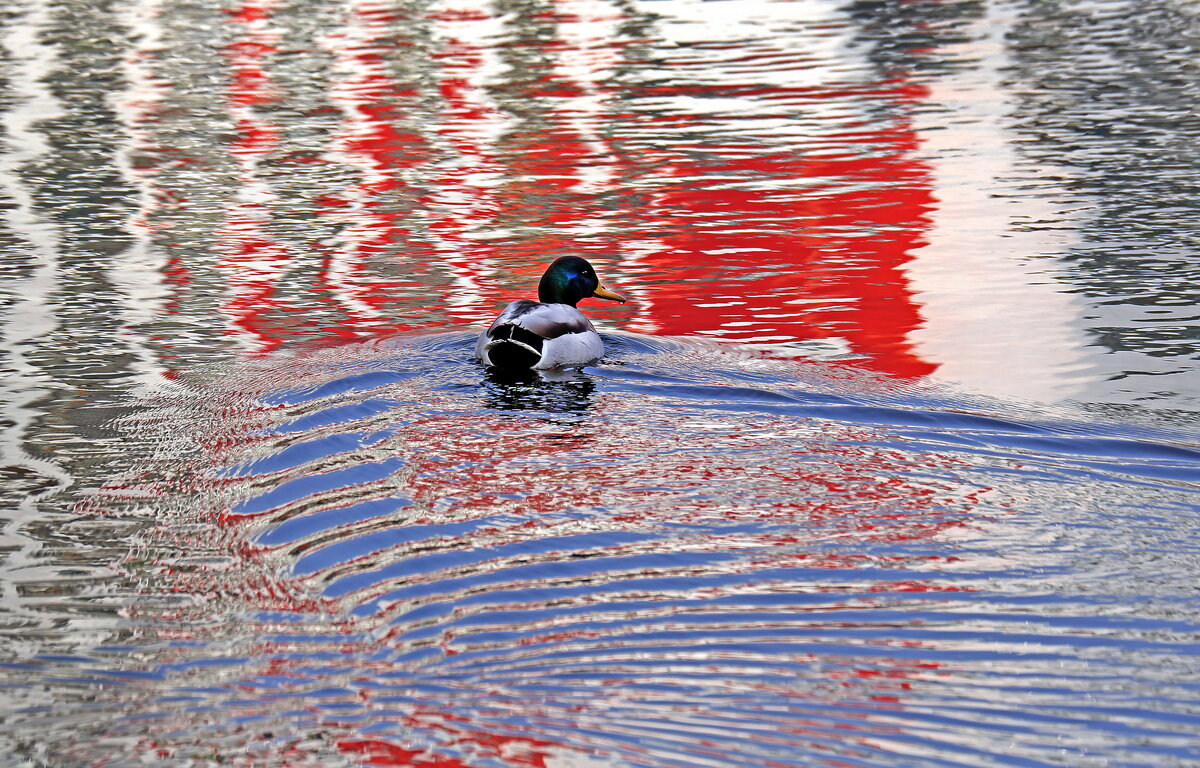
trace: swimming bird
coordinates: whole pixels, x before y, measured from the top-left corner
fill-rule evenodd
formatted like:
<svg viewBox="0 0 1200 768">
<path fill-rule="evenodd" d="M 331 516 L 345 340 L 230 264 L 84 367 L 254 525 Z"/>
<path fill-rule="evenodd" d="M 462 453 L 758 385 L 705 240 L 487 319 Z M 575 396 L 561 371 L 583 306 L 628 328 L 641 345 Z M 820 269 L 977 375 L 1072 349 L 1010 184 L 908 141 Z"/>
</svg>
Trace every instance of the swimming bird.
<svg viewBox="0 0 1200 768">
<path fill-rule="evenodd" d="M 476 357 L 489 367 L 505 370 L 546 370 L 559 367 L 583 365 L 604 356 L 603 342 L 591 323 L 575 305 L 584 298 L 595 297 L 626 303 L 625 298 L 603 287 L 590 263 L 581 257 L 563 256 L 551 263 L 541 278 L 538 288 L 538 301 L 523 299 L 512 302 L 479 338 L 475 350 Z"/>
</svg>

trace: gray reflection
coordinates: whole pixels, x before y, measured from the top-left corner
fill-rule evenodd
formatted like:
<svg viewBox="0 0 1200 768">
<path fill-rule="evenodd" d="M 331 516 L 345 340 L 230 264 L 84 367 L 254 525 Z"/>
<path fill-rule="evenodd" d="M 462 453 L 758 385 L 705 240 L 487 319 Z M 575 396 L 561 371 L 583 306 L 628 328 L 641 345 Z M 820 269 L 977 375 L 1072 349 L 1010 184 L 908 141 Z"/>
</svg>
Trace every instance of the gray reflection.
<svg viewBox="0 0 1200 768">
<path fill-rule="evenodd" d="M 867 48 L 867 56 L 879 69 L 883 75 L 918 76 L 937 75 L 964 63 L 945 59 L 940 52 L 944 47 L 970 41 L 970 24 L 986 15 L 987 3 L 982 0 L 960 0 L 948 2 L 891 2 L 887 0 L 857 0 L 844 8 L 860 25 L 856 39 Z"/>
<path fill-rule="evenodd" d="M 1062 176 L 1030 180 L 1031 194 L 1052 190 L 1068 193 L 1088 219 L 1078 232 L 1081 242 L 1065 256 L 1071 268 L 1065 275 L 1090 302 L 1085 321 L 1096 345 L 1108 350 L 1106 380 L 1096 380 L 1090 394 L 1097 399 L 1166 400 L 1176 404 L 1200 402 L 1200 319 L 1195 308 L 1200 302 L 1200 210 L 1195 203 L 1200 190 L 1194 148 L 1200 144 L 1200 121 L 1194 109 L 1200 101 L 1200 16 L 1176 2 L 1089 4 L 1042 2 L 1025 5 L 1010 37 L 1011 87 L 1017 106 L 1012 127 L 1022 138 L 1019 149 L 1039 168 L 1060 168 Z M 1053 221 L 1030 225 L 1053 227 Z"/>
<path fill-rule="evenodd" d="M 0 621 L 24 629 L 6 651 L 73 649 L 110 635 L 117 617 L 116 606 L 105 601 L 106 585 L 119 574 L 114 565 L 128 552 L 124 539 L 132 527 L 113 514 L 103 521 L 76 514 L 79 487 L 97 484 L 123 462 L 110 421 L 130 412 L 120 401 L 129 381 L 131 354 L 119 341 L 121 298 L 108 275 L 116 260 L 133 243 L 125 227 L 133 196 L 114 162 L 121 133 L 108 96 L 121 82 L 115 74 L 123 41 L 110 10 L 88 6 L 34 4 L 7 15 L 3 31 L 5 156 L 0 164 L 0 185 L 9 204 L 4 212 L 5 240 L 0 243 L 0 258 L 18 267 L 7 290 L 14 298 L 4 319 L 3 338 L 11 367 L 3 382 L 6 424 L 3 443 L 6 510 L 11 510 L 3 541 L 5 580 L 9 592 Z M 112 30 L 112 37 L 96 37 L 96 29 Z"/>
</svg>

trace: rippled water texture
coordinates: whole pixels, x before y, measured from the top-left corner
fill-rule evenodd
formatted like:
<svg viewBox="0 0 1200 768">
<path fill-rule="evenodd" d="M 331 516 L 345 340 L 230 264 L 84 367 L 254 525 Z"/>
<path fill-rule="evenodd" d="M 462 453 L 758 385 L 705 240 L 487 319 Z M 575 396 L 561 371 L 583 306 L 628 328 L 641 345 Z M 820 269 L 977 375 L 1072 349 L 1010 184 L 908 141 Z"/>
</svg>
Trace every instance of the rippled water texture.
<svg viewBox="0 0 1200 768">
<path fill-rule="evenodd" d="M 687 2 L 683 0 L 454 2 L 12 2 L 0 10 L 0 638 L 0 766 L 437 766 L 441 768 L 680 768 L 694 766 L 1190 766 L 1200 764 L 1200 370 L 1197 175 L 1200 14 L 1185 2 Z M 497 377 L 470 360 L 475 334 L 508 300 L 529 295 L 551 256 L 582 254 L 630 304 L 585 303 L 609 350 L 596 365 L 541 377 Z"/>
</svg>

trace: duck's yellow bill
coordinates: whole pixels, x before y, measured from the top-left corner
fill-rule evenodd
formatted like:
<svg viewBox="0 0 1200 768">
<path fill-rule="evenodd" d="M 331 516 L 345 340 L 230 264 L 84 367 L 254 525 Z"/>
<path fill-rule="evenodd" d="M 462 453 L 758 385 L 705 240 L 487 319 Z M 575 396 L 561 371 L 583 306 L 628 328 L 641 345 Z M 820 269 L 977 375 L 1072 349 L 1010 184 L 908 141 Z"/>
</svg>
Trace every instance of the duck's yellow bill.
<svg viewBox="0 0 1200 768">
<path fill-rule="evenodd" d="M 619 302 L 623 304 L 627 301 L 625 298 L 605 288 L 601 285 L 596 288 L 592 295 L 595 297 L 606 299 Z"/>
</svg>

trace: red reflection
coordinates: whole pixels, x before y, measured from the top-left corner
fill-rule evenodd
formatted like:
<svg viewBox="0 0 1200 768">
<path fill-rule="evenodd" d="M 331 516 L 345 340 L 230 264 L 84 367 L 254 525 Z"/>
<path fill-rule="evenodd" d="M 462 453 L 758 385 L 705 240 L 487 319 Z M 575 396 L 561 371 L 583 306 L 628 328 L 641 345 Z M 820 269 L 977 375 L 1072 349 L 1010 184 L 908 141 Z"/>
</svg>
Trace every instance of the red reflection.
<svg viewBox="0 0 1200 768">
<path fill-rule="evenodd" d="M 353 338 L 401 331 L 421 324 L 406 324 L 395 317 L 395 295 L 419 295 L 435 306 L 446 302 L 446 293 L 428 297 L 417 274 L 386 279 L 372 267 L 372 261 L 406 251 L 414 261 L 431 258 L 427 247 L 415 241 L 409 212 L 416 190 L 400 177 L 404 170 L 430 163 L 433 151 L 426 139 L 407 125 L 409 116 L 420 100 L 413 84 L 397 80 L 390 74 L 389 54 L 408 45 L 395 31 L 396 14 L 388 6 L 367 0 L 348 3 L 344 25 L 329 33 L 325 40 L 335 59 L 330 97 L 338 110 L 341 123 L 323 163 L 346 166 L 354 170 L 357 180 L 347 189 L 318 197 L 315 202 L 322 217 L 342 225 L 336 246 L 325 252 L 317 277 L 318 292 L 329 297 L 338 319 L 324 330 L 341 338 Z"/>
<path fill-rule="evenodd" d="M 564 748 L 544 740 L 470 731 L 454 723 L 452 716 L 427 714 L 405 718 L 406 724 L 418 729 L 428 728 L 433 722 L 455 736 L 451 742 L 457 748 L 467 748 L 489 763 L 498 760 L 505 766 L 533 768 L 548 768 L 547 758 L 553 753 L 568 753 Z M 475 768 L 478 764 L 465 762 L 457 758 L 440 756 L 428 749 L 409 749 L 383 740 L 358 738 L 339 741 L 337 745 L 340 751 L 356 755 L 367 764 L 393 766 L 425 766 L 429 768 Z"/>
<path fill-rule="evenodd" d="M 922 165 L 906 158 L 916 147 L 915 135 L 897 129 L 867 138 L 877 154 L 882 145 L 889 153 L 868 164 L 857 157 L 813 162 L 800 157 L 777 156 L 722 163 L 723 173 L 751 173 L 758 178 L 794 179 L 844 177 L 874 189 L 824 190 L 819 198 L 800 198 L 780 193 L 702 189 L 684 183 L 655 197 L 651 221 L 666 234 L 657 238 L 657 249 L 640 257 L 637 271 L 661 276 L 633 290 L 639 299 L 649 299 L 654 311 L 638 320 L 658 332 L 675 335 L 700 333 L 727 340 L 771 343 L 839 337 L 849 342 L 849 351 L 869 356 L 864 366 L 900 376 L 925 376 L 937 366 L 916 356 L 906 337 L 922 322 L 902 269 L 921 239 L 932 197 Z M 682 155 L 668 162 L 678 176 L 693 176 L 701 172 Z M 850 240 L 829 233 L 861 231 L 866 236 Z M 709 223 L 728 222 L 731 233 Z M 831 242 L 842 243 L 836 252 L 827 249 Z"/>
<path fill-rule="evenodd" d="M 292 255 L 268 233 L 269 213 L 266 205 L 275 197 L 260 176 L 259 164 L 278 147 L 279 129 L 259 116 L 255 109 L 277 99 L 270 76 L 264 68 L 264 60 L 275 52 L 278 34 L 268 25 L 275 0 L 249 0 L 230 12 L 240 36 L 224 50 L 232 68 L 231 79 L 227 92 L 229 114 L 235 125 L 235 137 L 229 150 L 238 165 L 241 186 L 226 216 L 225 225 L 218 233 L 218 250 L 222 255 L 215 266 L 226 275 L 228 294 L 220 310 L 249 349 L 256 352 L 267 352 L 279 346 L 285 341 L 267 315 L 268 310 L 287 307 L 287 302 L 278 295 L 279 284 L 291 266 Z"/>
<path fill-rule="evenodd" d="M 516 23 L 513 66 L 522 76 L 515 89 L 526 109 L 542 108 L 537 120 L 518 123 L 500 140 L 506 180 L 500 192 L 501 218 L 538 226 L 539 231 L 506 248 L 505 264 L 531 286 L 549 254 L 581 252 L 618 262 L 617 279 L 637 299 L 631 308 L 593 310 L 630 329 L 675 335 L 701 334 L 725 340 L 772 345 L 798 341 L 837 339 L 868 368 L 908 377 L 929 374 L 936 366 L 916 355 L 906 338 L 920 323 L 919 310 L 902 269 L 921 240 L 933 200 L 928 169 L 914 157 L 918 137 L 903 118 L 865 122 L 822 138 L 841 149 L 814 156 L 800 142 L 795 146 L 703 130 L 706 116 L 612 107 L 671 99 L 751 98 L 768 105 L 852 103 L 859 112 L 903 113 L 925 95 L 923 89 L 898 79 L 825 88 L 754 85 L 699 86 L 682 84 L 632 86 L 613 79 L 628 45 L 596 33 L 619 27 L 621 15 L 584 17 L 547 10 L 535 25 Z M 625 136 L 676 135 L 652 146 Z M 616 213 L 602 203 L 615 195 L 624 203 Z"/>
<path fill-rule="evenodd" d="M 423 17 L 425 37 L 416 37 L 390 7 L 371 0 L 350 2 L 344 24 L 324 38 L 336 61 L 329 96 L 340 122 L 326 153 L 307 162 L 356 171 L 350 186 L 330 187 L 311 199 L 321 219 L 340 223 L 335 244 L 318 254 L 315 289 L 305 306 L 290 298 L 299 258 L 271 236 L 266 204 L 272 197 L 257 166 L 282 150 L 280 129 L 255 111 L 277 99 L 268 65 L 277 45 L 269 28 L 272 2 L 263 0 L 230 11 L 244 34 L 226 49 L 233 69 L 228 98 L 239 136 L 230 150 L 241 166 L 244 188 L 222 234 L 230 296 L 223 311 L 257 351 L 316 336 L 336 340 L 487 321 L 504 302 L 532 293 L 541 270 L 556 254 L 580 253 L 595 259 L 606 278 L 632 295 L 633 305 L 590 310 L 610 325 L 656 334 L 693 335 L 760 346 L 780 354 L 800 354 L 804 343 L 818 342 L 876 371 L 907 377 L 926 375 L 937 366 L 918 356 L 906 339 L 922 320 L 903 268 L 921 244 L 933 199 L 931 174 L 915 156 L 917 136 L 903 115 L 926 96 L 922 88 L 899 78 L 815 86 L 752 82 L 699 84 L 685 77 L 646 83 L 623 80 L 622 70 L 638 66 L 633 40 L 621 32 L 632 17 L 612 6 L 581 7 L 548 2 L 539 13 L 507 18 L 473 7 L 444 7 Z M 824 107 L 856 114 L 814 140 L 736 130 L 738 126 Z M 719 103 L 725 99 L 762 112 L 745 115 L 670 105 Z M 415 76 L 397 79 L 394 61 L 423 55 Z M 290 318 L 317 310 L 322 322 L 296 323 Z"/>
<path fill-rule="evenodd" d="M 402 766 L 414 766 L 421 765 L 433 768 L 470 768 L 467 763 L 451 758 L 441 758 L 431 755 L 427 750 L 403 748 L 384 741 L 382 740 L 344 740 L 337 743 L 339 750 L 346 753 L 357 755 L 360 760 L 369 765 Z"/>
<path fill-rule="evenodd" d="M 928 168 L 913 157 L 919 140 L 906 120 L 893 119 L 822 137 L 841 150 L 822 149 L 818 155 L 802 146 L 780 148 L 704 133 L 699 114 L 626 115 L 626 119 L 656 121 L 704 138 L 703 142 L 637 148 L 636 154 L 614 142 L 629 177 L 639 164 L 655 167 L 660 183 L 643 200 L 641 220 L 645 221 L 642 251 L 622 273 L 641 310 L 630 328 L 673 335 L 700 334 L 724 340 L 771 345 L 802 340 L 842 340 L 849 353 L 868 356 L 860 364 L 878 371 L 908 377 L 927 375 L 937 366 L 915 354 L 906 336 L 921 323 L 920 310 L 902 270 L 929 225 L 926 214 L 934 202 Z M 637 92 L 642 98 L 753 98 L 782 105 L 848 103 L 861 110 L 901 112 L 924 95 L 924 89 L 896 80 L 833 88 L 799 87 L 658 85 Z"/>
</svg>

